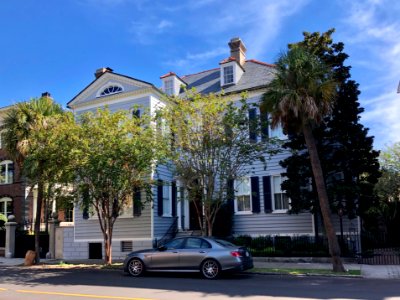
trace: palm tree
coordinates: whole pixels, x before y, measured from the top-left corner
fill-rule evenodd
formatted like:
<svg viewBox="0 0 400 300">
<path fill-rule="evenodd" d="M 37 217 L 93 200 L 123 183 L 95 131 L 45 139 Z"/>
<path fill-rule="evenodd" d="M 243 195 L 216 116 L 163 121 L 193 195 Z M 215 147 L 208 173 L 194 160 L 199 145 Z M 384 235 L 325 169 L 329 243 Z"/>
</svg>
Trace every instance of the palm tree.
<svg viewBox="0 0 400 300">
<path fill-rule="evenodd" d="M 318 57 L 305 51 L 305 50 L 299 47 L 295 47 L 280 56 L 276 64 L 276 72 L 275 77 L 268 86 L 268 90 L 263 96 L 262 105 L 271 115 L 271 127 L 275 128 L 280 124 L 285 132 L 302 132 L 308 149 L 324 224 L 327 235 L 329 247 L 329 251 L 332 258 L 333 271 L 338 272 L 344 272 L 345 270 L 340 257 L 340 249 L 334 228 L 331 219 L 331 215 L 325 183 L 322 169 L 313 132 L 313 126 L 318 125 L 330 111 L 336 94 L 336 84 L 331 78 L 331 70 L 320 61 Z"/>
<path fill-rule="evenodd" d="M 41 217 L 42 205 L 44 194 L 44 186 L 45 182 L 42 179 L 41 172 L 43 172 L 44 158 L 33 163 L 25 164 L 28 158 L 32 149 L 32 145 L 38 142 L 35 138 L 35 134 L 42 130 L 48 129 L 52 117 L 59 115 L 63 112 L 62 108 L 49 97 L 42 97 L 38 99 L 33 99 L 28 102 L 22 102 L 15 105 L 8 113 L 4 120 L 2 127 L 3 132 L 2 135 L 5 148 L 11 157 L 19 166 L 22 173 L 29 181 L 32 186 L 37 184 L 38 188 L 37 203 L 34 229 L 35 235 L 35 241 L 36 263 L 40 261 L 39 250 L 39 237 Z"/>
</svg>

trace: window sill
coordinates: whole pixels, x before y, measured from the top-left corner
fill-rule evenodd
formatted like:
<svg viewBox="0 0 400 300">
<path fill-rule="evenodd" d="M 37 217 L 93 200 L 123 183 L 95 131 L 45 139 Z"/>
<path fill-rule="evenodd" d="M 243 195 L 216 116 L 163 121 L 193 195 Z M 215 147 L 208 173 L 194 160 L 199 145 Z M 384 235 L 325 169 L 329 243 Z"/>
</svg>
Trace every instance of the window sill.
<svg viewBox="0 0 400 300">
<path fill-rule="evenodd" d="M 275 214 L 286 214 L 288 211 L 288 209 L 281 209 L 279 210 L 273 210 L 272 213 Z"/>
<path fill-rule="evenodd" d="M 249 215 L 253 214 L 252 211 L 237 211 L 236 210 L 235 215 Z"/>
</svg>

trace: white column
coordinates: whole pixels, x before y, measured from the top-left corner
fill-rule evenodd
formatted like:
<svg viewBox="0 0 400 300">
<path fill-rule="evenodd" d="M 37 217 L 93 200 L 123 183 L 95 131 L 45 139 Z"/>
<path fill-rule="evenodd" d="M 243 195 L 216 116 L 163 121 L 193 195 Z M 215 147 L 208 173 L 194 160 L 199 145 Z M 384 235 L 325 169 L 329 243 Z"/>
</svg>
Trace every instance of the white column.
<svg viewBox="0 0 400 300">
<path fill-rule="evenodd" d="M 13 258 L 15 255 L 15 233 L 17 225 L 15 221 L 15 217 L 12 215 L 10 215 L 6 224 L 5 222 L 6 232 L 5 251 L 5 257 L 8 258 Z"/>
</svg>

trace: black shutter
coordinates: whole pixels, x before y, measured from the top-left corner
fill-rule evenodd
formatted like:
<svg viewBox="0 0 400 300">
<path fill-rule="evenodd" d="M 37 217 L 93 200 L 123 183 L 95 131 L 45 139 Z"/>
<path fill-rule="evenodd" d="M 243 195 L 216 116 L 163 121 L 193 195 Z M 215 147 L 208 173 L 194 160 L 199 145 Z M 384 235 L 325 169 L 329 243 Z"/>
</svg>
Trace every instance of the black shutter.
<svg viewBox="0 0 400 300">
<path fill-rule="evenodd" d="M 176 206 L 177 190 L 176 183 L 174 180 L 172 183 L 172 198 L 171 200 L 172 204 L 171 202 L 172 208 L 172 216 L 176 216 Z"/>
<path fill-rule="evenodd" d="M 163 181 L 159 179 L 158 181 L 157 190 L 157 200 L 158 216 L 162 216 L 163 214 Z"/>
<path fill-rule="evenodd" d="M 88 208 L 85 206 L 83 209 L 82 219 L 83 218 L 85 220 L 89 219 L 89 215 Z"/>
<path fill-rule="evenodd" d="M 249 110 L 249 138 L 251 142 L 256 142 L 257 138 L 257 126 L 256 121 L 257 123 L 256 116 L 256 109 L 254 108 L 250 109 Z"/>
<path fill-rule="evenodd" d="M 132 112 L 132 116 L 138 118 L 142 117 L 141 116 L 141 112 L 140 109 L 134 109 Z"/>
<path fill-rule="evenodd" d="M 141 197 L 141 192 L 139 188 L 135 188 L 134 190 L 133 199 L 133 215 L 138 217 L 139 216 L 141 215 L 142 206 Z"/>
<path fill-rule="evenodd" d="M 252 208 L 252 212 L 255 213 L 260 213 L 260 206 L 259 187 L 259 177 L 251 177 L 251 194 Z"/>
<path fill-rule="evenodd" d="M 263 180 L 264 198 L 264 211 L 267 213 L 271 213 L 272 211 L 272 204 L 271 185 L 271 176 L 263 176 Z"/>
<path fill-rule="evenodd" d="M 269 135 L 269 126 L 268 113 L 264 110 L 260 110 L 260 116 L 261 134 L 262 140 L 264 140 L 268 139 Z"/>
<path fill-rule="evenodd" d="M 230 179 L 228 179 L 227 184 L 227 202 L 228 208 L 231 213 L 234 213 L 234 199 L 235 195 L 234 190 L 234 180 Z"/>
</svg>

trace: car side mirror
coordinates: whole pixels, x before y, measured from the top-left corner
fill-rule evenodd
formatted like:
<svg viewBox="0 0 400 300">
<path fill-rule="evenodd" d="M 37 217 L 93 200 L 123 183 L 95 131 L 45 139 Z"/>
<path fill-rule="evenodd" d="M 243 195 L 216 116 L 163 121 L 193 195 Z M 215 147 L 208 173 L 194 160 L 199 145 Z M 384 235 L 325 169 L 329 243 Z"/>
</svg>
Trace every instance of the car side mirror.
<svg viewBox="0 0 400 300">
<path fill-rule="evenodd" d="M 167 250 L 167 247 L 163 245 L 161 246 L 159 246 L 158 249 L 159 251 L 163 251 Z"/>
</svg>

